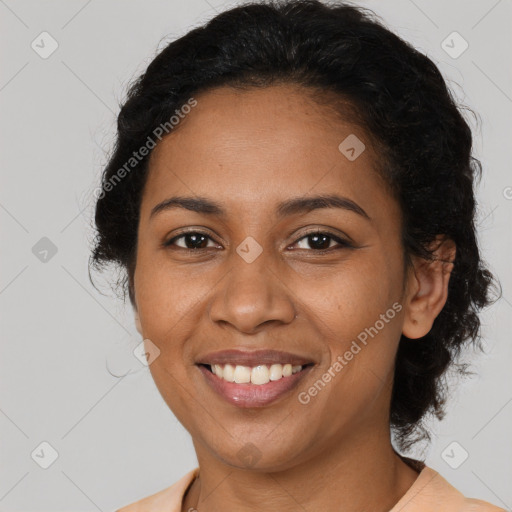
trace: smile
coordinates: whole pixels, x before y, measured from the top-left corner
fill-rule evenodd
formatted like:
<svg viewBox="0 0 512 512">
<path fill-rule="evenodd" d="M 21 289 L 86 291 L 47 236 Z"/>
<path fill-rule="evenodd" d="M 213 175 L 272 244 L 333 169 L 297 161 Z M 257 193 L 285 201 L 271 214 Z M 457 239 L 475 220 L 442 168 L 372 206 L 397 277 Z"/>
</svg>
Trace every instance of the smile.
<svg viewBox="0 0 512 512">
<path fill-rule="evenodd" d="M 218 395 L 233 405 L 244 408 L 255 407 L 262 407 L 270 404 L 295 388 L 313 366 L 313 363 L 302 365 L 287 364 L 257 365 L 252 367 L 240 365 L 223 364 L 199 364 L 198 367 L 210 388 Z"/>
</svg>

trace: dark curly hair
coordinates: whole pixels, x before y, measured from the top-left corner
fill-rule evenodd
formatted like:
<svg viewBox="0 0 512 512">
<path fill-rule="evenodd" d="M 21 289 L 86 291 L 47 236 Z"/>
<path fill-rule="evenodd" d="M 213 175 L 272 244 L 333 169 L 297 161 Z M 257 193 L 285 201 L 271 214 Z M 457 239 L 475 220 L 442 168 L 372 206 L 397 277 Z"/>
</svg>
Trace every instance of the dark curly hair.
<svg viewBox="0 0 512 512">
<path fill-rule="evenodd" d="M 203 26 L 192 30 L 163 49 L 129 88 L 127 98 L 119 113 L 116 145 L 102 176 L 95 213 L 97 232 L 89 267 L 98 270 L 113 262 L 122 272 L 118 283 L 134 305 L 133 284 L 140 203 L 147 175 L 149 154 L 139 158 L 130 170 L 125 165 L 155 133 L 155 128 L 169 122 L 169 118 L 196 93 L 220 86 L 240 88 L 266 87 L 279 83 L 297 84 L 312 92 L 319 103 L 332 105 L 343 116 L 351 108 L 379 151 L 378 169 L 401 207 L 403 218 L 403 247 L 406 265 L 410 265 L 412 255 L 433 259 L 430 243 L 440 234 L 456 242 L 456 254 L 446 303 L 429 333 L 421 339 L 411 340 L 402 335 L 397 353 L 390 413 L 390 424 L 400 450 L 406 450 L 417 441 L 431 439 L 423 422 L 428 412 L 442 420 L 447 393 L 445 371 L 453 365 L 464 375 L 466 367 L 455 362 L 463 347 L 473 341 L 481 350 L 479 310 L 491 302 L 492 274 L 485 268 L 479 253 L 474 222 L 476 211 L 474 185 L 481 172 L 481 163 L 472 156 L 472 134 L 441 74 L 433 62 L 385 27 L 371 10 L 339 2 L 331 5 L 315 0 L 287 0 L 280 2 L 254 2 L 220 13 Z"/>
</svg>

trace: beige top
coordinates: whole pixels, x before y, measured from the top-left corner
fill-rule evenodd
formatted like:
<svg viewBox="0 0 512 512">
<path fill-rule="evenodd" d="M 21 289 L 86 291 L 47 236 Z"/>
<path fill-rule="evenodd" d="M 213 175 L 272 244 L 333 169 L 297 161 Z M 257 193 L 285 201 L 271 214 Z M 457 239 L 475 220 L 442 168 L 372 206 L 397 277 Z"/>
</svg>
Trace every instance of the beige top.
<svg viewBox="0 0 512 512">
<path fill-rule="evenodd" d="M 427 466 L 424 466 L 414 483 L 405 494 L 389 512 L 506 512 L 505 509 L 493 505 L 487 502 L 466 497 L 451 485 L 437 472 Z M 171 486 L 157 493 L 117 510 L 116 512 L 181 512 L 182 502 L 186 490 L 194 480 L 200 469 L 196 468 L 186 474 L 179 480 Z"/>
</svg>

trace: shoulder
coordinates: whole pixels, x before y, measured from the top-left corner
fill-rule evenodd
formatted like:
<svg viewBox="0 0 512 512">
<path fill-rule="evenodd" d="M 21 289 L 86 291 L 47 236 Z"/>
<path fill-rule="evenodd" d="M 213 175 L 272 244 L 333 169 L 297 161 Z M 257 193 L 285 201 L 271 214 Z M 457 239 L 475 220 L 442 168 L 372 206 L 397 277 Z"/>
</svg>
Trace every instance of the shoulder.
<svg viewBox="0 0 512 512">
<path fill-rule="evenodd" d="M 506 510 L 485 501 L 472 498 L 465 496 L 448 482 L 441 474 L 428 466 L 424 466 L 416 480 L 406 493 L 393 508 L 390 512 L 501 512 L 506 512 Z"/>
<path fill-rule="evenodd" d="M 488 502 L 476 499 L 469 498 L 465 498 L 463 507 L 460 512 L 508 512 L 504 509 L 499 507 Z"/>
<path fill-rule="evenodd" d="M 187 473 L 179 480 L 169 487 L 152 495 L 146 497 L 138 501 L 122 507 L 114 512 L 160 512 L 163 510 L 170 512 L 181 512 L 181 508 L 183 497 L 188 487 L 194 480 L 198 472 L 199 468 L 195 468 Z"/>
</svg>

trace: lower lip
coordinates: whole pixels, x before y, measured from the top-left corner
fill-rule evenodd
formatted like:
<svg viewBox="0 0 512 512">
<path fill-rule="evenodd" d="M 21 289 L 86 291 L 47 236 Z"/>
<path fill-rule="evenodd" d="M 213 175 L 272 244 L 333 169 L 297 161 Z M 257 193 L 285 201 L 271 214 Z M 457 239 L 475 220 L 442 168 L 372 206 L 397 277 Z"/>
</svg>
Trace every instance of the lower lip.
<svg viewBox="0 0 512 512">
<path fill-rule="evenodd" d="M 206 379 L 207 383 L 222 397 L 230 403 L 240 408 L 262 407 L 274 402 L 297 386 L 300 380 L 302 380 L 313 366 L 308 366 L 299 372 L 286 377 L 260 385 L 245 383 L 240 384 L 232 382 L 228 382 L 218 377 L 204 366 L 198 364 L 198 367 Z"/>
</svg>

